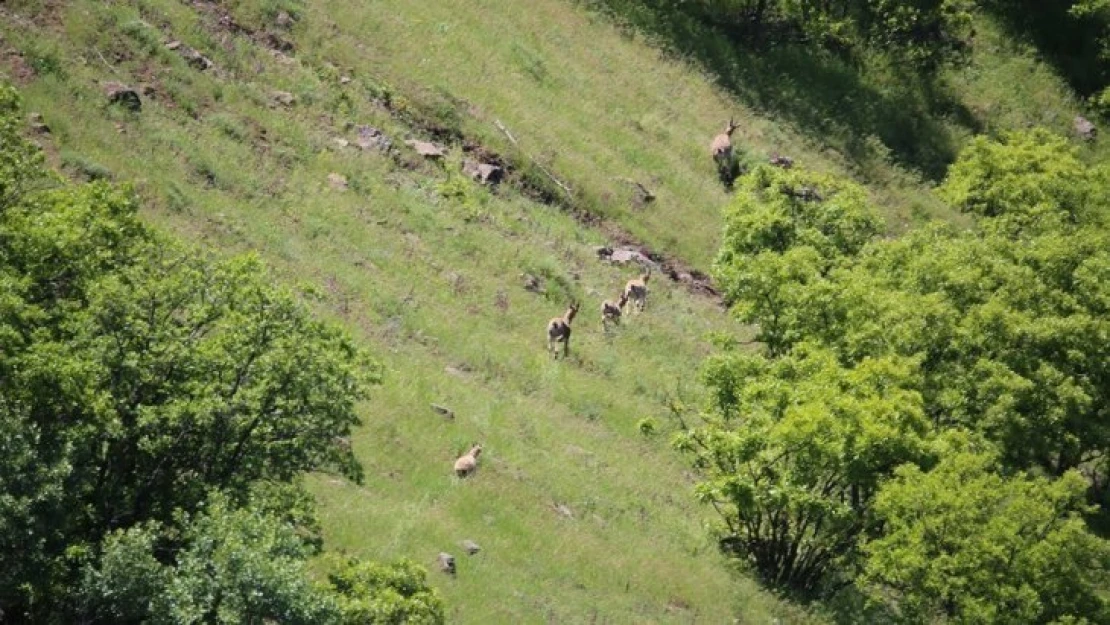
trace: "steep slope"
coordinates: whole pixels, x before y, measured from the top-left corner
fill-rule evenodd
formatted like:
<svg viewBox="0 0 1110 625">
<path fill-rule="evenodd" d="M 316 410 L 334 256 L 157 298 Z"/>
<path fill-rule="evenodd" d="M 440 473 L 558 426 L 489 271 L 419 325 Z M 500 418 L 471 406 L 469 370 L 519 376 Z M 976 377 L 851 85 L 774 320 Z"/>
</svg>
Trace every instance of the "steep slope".
<svg viewBox="0 0 1110 625">
<path fill-rule="evenodd" d="M 320 475 L 312 484 L 322 502 L 328 548 L 383 558 L 406 556 L 431 566 L 440 550 L 460 557 L 458 577 L 436 576 L 454 622 L 662 622 L 795 621 L 810 618 L 730 570 L 703 529 L 709 515 L 689 498 L 690 478 L 661 436 L 641 437 L 636 423 L 651 416 L 664 434 L 673 428 L 666 406 L 696 397 L 695 367 L 709 350 L 708 334 L 739 332 L 716 305 L 658 277 L 652 281 L 648 311 L 607 338 L 600 331 L 597 307 L 602 297 L 613 297 L 636 269 L 599 263 L 592 247 L 607 240 L 555 207 L 534 203 L 507 188 L 494 194 L 437 165 L 424 163 L 401 144 L 408 110 L 418 119 L 427 103 L 397 104 L 405 92 L 397 90 L 391 110 L 370 100 L 382 87 L 368 70 L 333 69 L 301 39 L 280 55 L 250 23 L 250 6 L 239 5 L 234 15 L 217 6 L 159 2 L 109 6 L 82 2 L 6 9 L 2 29 L 8 60 L 30 110 L 41 113 L 50 131 L 36 136 L 63 170 L 80 177 L 109 177 L 133 185 L 148 205 L 147 219 L 184 237 L 227 251 L 256 250 L 325 315 L 342 321 L 387 364 L 386 383 L 363 410 L 366 425 L 352 443 L 368 472 L 362 487 Z M 544 326 L 573 296 L 585 301 L 568 361 L 554 361 L 544 352 Z M 355 139 L 362 123 L 382 128 L 395 142 L 394 156 L 340 145 L 335 138 Z M 145 83 L 140 113 L 107 104 L 103 82 Z M 473 440 L 487 448 L 476 478 L 459 482 L 450 471 L 454 458 Z M 164 45 L 174 39 L 203 52 L 215 65 L 203 70 Z M 466 559 L 457 543 L 466 538 L 482 544 L 482 553 Z M 541 294 L 523 289 L 522 272 L 542 279 Z M 301 36 L 317 16 L 309 12 L 286 37 Z M 432 402 L 449 406 L 458 416 L 447 421 L 428 406 Z M 346 188 L 328 181 L 331 172 L 346 176 Z"/>
<path fill-rule="evenodd" d="M 746 338 L 714 303 L 664 279 L 653 278 L 648 310 L 608 338 L 600 331 L 597 306 L 637 271 L 598 262 L 592 247 L 609 242 L 618 230 L 705 271 L 718 245 L 723 193 L 705 147 L 731 113 L 744 120 L 736 139 L 754 160 L 782 152 L 808 168 L 859 175 L 830 142 L 734 104 L 711 81 L 582 9 L 560 0 L 537 0 L 525 8 L 483 0 L 469 2 L 237 0 L 223 3 L 140 0 L 112 4 L 21 0 L 0 12 L 0 68 L 22 87 L 29 110 L 41 112 L 51 132 L 38 136 L 57 164 L 72 175 L 130 181 L 148 204 L 147 219 L 170 231 L 225 251 L 256 250 L 325 315 L 339 320 L 387 364 L 386 383 L 362 410 L 366 425 L 352 443 L 368 472 L 364 486 L 317 475 L 312 486 L 323 504 L 328 547 L 378 557 L 408 556 L 429 566 L 444 549 L 459 557 L 458 577 L 435 576 L 455 622 L 730 622 L 804 621 L 818 618 L 769 594 L 723 561 L 703 528 L 712 517 L 690 498 L 691 477 L 665 442 L 675 426 L 669 407 L 698 401 L 696 370 L 714 334 Z M 948 216 L 916 177 L 881 159 L 868 164 L 870 189 L 895 232 L 926 216 Z M 464 138 L 513 162 L 512 184 L 493 193 L 455 174 Z M 569 360 L 554 362 L 544 351 L 544 324 L 576 296 L 584 301 Z M 145 86 L 141 113 L 109 105 L 102 89 L 108 80 Z M 401 142 L 408 136 L 435 137 L 454 146 L 446 164 L 425 163 Z M 449 471 L 454 458 L 476 440 L 487 449 L 476 478 L 458 482 Z M 355 146 L 360 125 L 381 128 L 395 144 L 390 153 Z M 657 201 L 638 207 L 630 179 L 655 191 Z M 561 208 L 607 219 L 604 229 L 582 224 Z M 457 544 L 467 538 L 482 544 L 482 552 L 468 559 Z M 540 293 L 524 290 L 521 273 L 542 278 Z M 641 436 L 638 423 L 652 418 L 663 435 Z M 191 48 L 213 61 L 211 68 L 182 54 Z M 450 406 L 457 417 L 445 421 L 430 404 Z M 568 195 L 538 165 L 566 183 Z M 520 188 L 551 203 L 534 202 Z"/>
</svg>

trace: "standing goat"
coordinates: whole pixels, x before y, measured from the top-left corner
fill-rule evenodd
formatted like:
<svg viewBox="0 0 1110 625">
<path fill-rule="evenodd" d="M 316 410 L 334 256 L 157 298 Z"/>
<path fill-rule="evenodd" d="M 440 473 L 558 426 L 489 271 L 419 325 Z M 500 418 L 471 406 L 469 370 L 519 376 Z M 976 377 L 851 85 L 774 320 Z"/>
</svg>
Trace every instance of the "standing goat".
<svg viewBox="0 0 1110 625">
<path fill-rule="evenodd" d="M 722 182 L 726 187 L 731 188 L 732 183 L 738 175 L 738 166 L 734 158 L 731 140 L 731 135 L 740 126 L 730 117 L 724 131 L 714 137 L 710 145 L 710 153 L 717 167 L 719 176 Z"/>
<path fill-rule="evenodd" d="M 628 295 L 622 292 L 617 301 L 610 300 L 606 300 L 601 304 L 602 326 L 603 331 L 608 331 L 610 325 L 619 325 L 622 312 L 622 310 L 627 303 Z"/>
<path fill-rule="evenodd" d="M 622 297 L 622 301 L 627 302 L 631 299 L 634 309 L 638 312 L 642 312 L 645 307 L 648 290 L 647 285 L 651 274 L 650 269 L 639 278 L 630 280 L 626 283 Z"/>
<path fill-rule="evenodd" d="M 548 349 L 553 355 L 557 356 L 556 344 L 561 342 L 563 345 L 563 355 L 565 359 L 569 354 L 569 344 L 571 336 L 571 324 L 580 307 L 579 303 L 573 301 L 568 308 L 564 316 L 551 319 L 547 325 Z"/>
<path fill-rule="evenodd" d="M 461 478 L 466 477 L 475 471 L 477 466 L 477 460 L 482 450 L 481 444 L 475 444 L 467 453 L 457 459 L 454 465 L 454 469 L 457 476 Z"/>
</svg>

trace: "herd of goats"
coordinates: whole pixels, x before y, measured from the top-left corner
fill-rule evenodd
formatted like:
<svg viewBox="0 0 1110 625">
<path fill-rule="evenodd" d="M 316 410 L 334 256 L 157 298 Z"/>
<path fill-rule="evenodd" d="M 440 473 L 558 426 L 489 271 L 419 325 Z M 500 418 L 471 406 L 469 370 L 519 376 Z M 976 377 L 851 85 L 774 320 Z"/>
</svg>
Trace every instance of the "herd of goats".
<svg viewBox="0 0 1110 625">
<path fill-rule="evenodd" d="M 650 268 L 638 278 L 628 280 L 620 296 L 615 300 L 605 300 L 600 307 L 602 329 L 607 333 L 613 325 L 618 325 L 626 307 L 631 303 L 632 310 L 637 313 L 644 311 L 651 273 Z M 723 132 L 715 136 L 710 144 L 710 153 L 718 169 L 719 174 L 726 187 L 730 187 L 736 165 L 732 149 L 731 136 L 739 126 L 731 117 Z M 547 324 L 547 346 L 550 353 L 557 359 L 560 343 L 564 359 L 569 355 L 571 333 L 571 325 L 580 308 L 580 302 L 573 301 L 562 316 L 553 318 Z M 455 474 L 461 478 L 467 477 L 477 469 L 478 458 L 482 451 L 481 444 L 475 444 L 463 455 L 456 460 L 454 466 Z"/>
</svg>

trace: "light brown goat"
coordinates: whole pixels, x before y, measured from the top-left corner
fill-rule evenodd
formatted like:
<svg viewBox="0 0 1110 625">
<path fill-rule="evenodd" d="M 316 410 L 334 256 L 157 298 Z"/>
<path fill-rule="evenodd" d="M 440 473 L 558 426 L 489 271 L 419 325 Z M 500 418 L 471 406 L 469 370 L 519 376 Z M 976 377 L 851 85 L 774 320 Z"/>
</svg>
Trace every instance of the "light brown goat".
<svg viewBox="0 0 1110 625">
<path fill-rule="evenodd" d="M 732 157 L 732 150 L 731 135 L 740 126 L 730 117 L 729 121 L 723 132 L 715 136 L 710 145 L 710 152 L 714 160 L 717 164 L 719 168 L 731 167 Z"/>
<path fill-rule="evenodd" d="M 650 269 L 639 278 L 630 280 L 626 284 L 621 298 L 626 302 L 631 301 L 635 310 L 640 313 L 644 310 L 646 303 L 646 298 L 648 291 L 647 285 L 651 274 Z"/>
<path fill-rule="evenodd" d="M 617 301 L 609 300 L 605 300 L 601 306 L 601 312 L 602 318 L 601 320 L 603 331 L 607 331 L 611 325 L 619 325 L 622 312 L 622 310 L 627 303 L 627 296 L 623 291 Z"/>
<path fill-rule="evenodd" d="M 568 308 L 564 316 L 551 319 L 547 325 L 548 349 L 553 355 L 557 356 L 557 350 L 556 345 L 561 342 L 563 345 L 563 355 L 565 359 L 569 354 L 569 344 L 571 336 L 571 324 L 580 307 L 579 303 L 573 301 Z"/>
<path fill-rule="evenodd" d="M 477 467 L 477 460 L 482 450 L 481 444 L 475 444 L 467 453 L 457 459 L 454 465 L 454 469 L 457 476 L 461 478 L 466 477 L 475 471 Z"/>
</svg>

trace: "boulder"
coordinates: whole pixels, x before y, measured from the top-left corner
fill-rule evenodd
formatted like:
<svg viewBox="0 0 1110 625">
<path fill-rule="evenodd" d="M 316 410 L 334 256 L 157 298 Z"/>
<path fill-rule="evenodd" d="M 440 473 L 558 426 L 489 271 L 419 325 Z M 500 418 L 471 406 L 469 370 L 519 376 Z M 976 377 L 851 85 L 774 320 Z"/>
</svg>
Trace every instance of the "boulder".
<svg viewBox="0 0 1110 625">
<path fill-rule="evenodd" d="M 414 139 L 405 140 L 405 144 L 411 147 L 420 155 L 426 158 L 433 159 L 438 159 L 446 156 L 446 151 L 443 147 L 433 143 Z"/>
<path fill-rule="evenodd" d="M 478 544 L 471 540 L 465 540 L 460 543 L 468 555 L 474 555 L 480 552 L 481 548 Z"/>
<path fill-rule="evenodd" d="M 271 94 L 274 101 L 284 106 L 293 106 L 296 102 L 296 98 L 291 92 L 276 90 Z"/>
<path fill-rule="evenodd" d="M 480 183 L 492 186 L 499 184 L 503 178 L 504 172 L 503 168 L 493 164 L 485 163 L 470 159 L 464 159 L 462 166 L 463 173 Z"/>
<path fill-rule="evenodd" d="M 370 126 L 364 125 L 358 127 L 358 137 L 355 141 L 356 145 L 363 150 L 376 150 L 384 152 L 388 152 L 392 147 L 392 142 L 381 130 Z"/>
<path fill-rule="evenodd" d="M 104 83 L 104 89 L 110 103 L 114 104 L 135 112 L 140 112 L 142 103 L 139 92 L 133 88 L 118 82 L 112 82 Z"/>
<path fill-rule="evenodd" d="M 329 185 L 334 189 L 340 191 L 345 191 L 348 187 L 348 181 L 346 177 L 340 174 L 332 172 L 327 177 Z"/>
<path fill-rule="evenodd" d="M 447 574 L 452 575 L 456 575 L 456 567 L 455 558 L 451 555 L 445 552 L 440 552 L 437 558 L 437 564 L 440 571 Z"/>
<path fill-rule="evenodd" d="M 1089 120 L 1081 116 L 1076 116 L 1073 121 L 1074 128 L 1078 136 L 1087 141 L 1093 141 L 1097 135 L 1097 127 Z"/>
<path fill-rule="evenodd" d="M 44 119 L 41 113 L 33 112 L 29 116 L 29 123 L 32 130 L 37 133 L 42 134 L 50 134 L 50 127 L 45 123 Z"/>
</svg>

